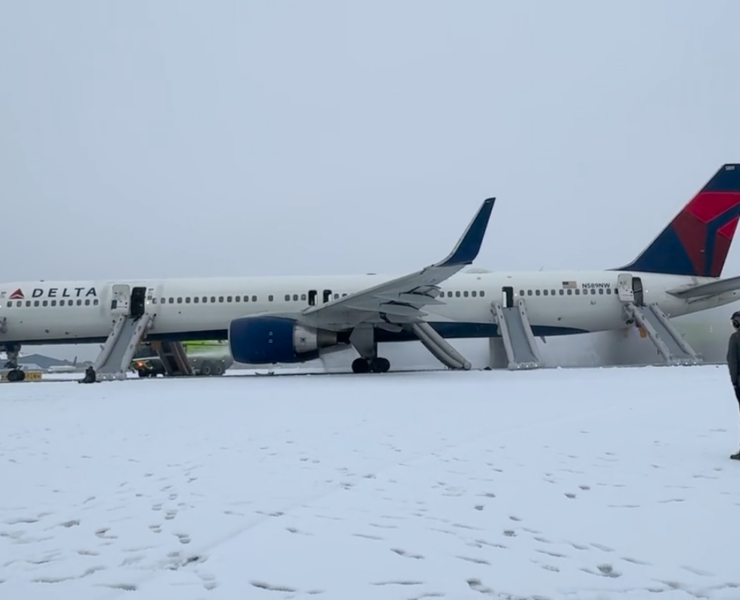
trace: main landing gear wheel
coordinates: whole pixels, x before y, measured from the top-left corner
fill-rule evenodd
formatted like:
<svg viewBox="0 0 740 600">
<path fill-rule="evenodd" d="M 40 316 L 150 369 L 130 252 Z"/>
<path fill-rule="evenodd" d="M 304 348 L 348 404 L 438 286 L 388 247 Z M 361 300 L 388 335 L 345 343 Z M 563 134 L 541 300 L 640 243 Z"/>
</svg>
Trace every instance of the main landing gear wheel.
<svg viewBox="0 0 740 600">
<path fill-rule="evenodd" d="M 24 380 L 26 375 L 24 371 L 20 369 L 13 369 L 8 372 L 6 376 L 9 382 L 16 382 Z"/>
<path fill-rule="evenodd" d="M 384 373 L 390 370 L 390 363 L 388 359 L 381 357 L 377 357 L 373 359 L 358 358 L 353 361 L 352 368 L 353 373 L 366 373 L 370 372 L 379 373 Z"/>
<path fill-rule="evenodd" d="M 2 346 L 0 346 L 0 349 L 4 349 L 7 355 L 7 361 L 3 366 L 7 369 L 11 369 L 6 373 L 6 377 L 9 382 L 25 381 L 26 374 L 20 367 L 18 362 L 21 345 L 14 343 L 9 343 Z"/>
</svg>

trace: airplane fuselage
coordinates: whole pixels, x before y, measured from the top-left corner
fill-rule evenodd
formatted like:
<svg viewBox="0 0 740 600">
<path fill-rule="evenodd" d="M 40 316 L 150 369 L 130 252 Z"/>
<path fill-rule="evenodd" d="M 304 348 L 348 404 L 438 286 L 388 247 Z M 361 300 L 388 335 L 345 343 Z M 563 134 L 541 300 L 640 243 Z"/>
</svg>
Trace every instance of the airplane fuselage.
<svg viewBox="0 0 740 600">
<path fill-rule="evenodd" d="M 298 313 L 312 304 L 318 305 L 394 278 L 381 275 L 351 276 L 294 276 L 95 281 L 21 282 L 0 285 L 0 344 L 17 343 L 24 345 L 43 344 L 102 343 L 108 336 L 117 317 L 113 313 L 114 286 L 146 287 L 146 311 L 156 316 L 147 339 L 191 340 L 226 339 L 230 322 L 239 317 L 269 313 Z M 492 302 L 502 300 L 510 304 L 523 297 L 534 336 L 553 336 L 602 331 L 628 327 L 619 290 L 629 279 L 639 278 L 644 304 L 657 303 L 668 316 L 675 317 L 731 303 L 740 298 L 737 291 L 688 302 L 665 293 L 683 285 L 707 283 L 715 279 L 619 271 L 562 271 L 558 272 L 460 272 L 442 283 L 440 299 L 445 304 L 425 306 L 426 320 L 446 338 L 479 338 L 500 336 L 491 309 Z M 390 332 L 378 329 L 377 341 L 401 341 L 417 339 L 411 334 Z"/>
</svg>

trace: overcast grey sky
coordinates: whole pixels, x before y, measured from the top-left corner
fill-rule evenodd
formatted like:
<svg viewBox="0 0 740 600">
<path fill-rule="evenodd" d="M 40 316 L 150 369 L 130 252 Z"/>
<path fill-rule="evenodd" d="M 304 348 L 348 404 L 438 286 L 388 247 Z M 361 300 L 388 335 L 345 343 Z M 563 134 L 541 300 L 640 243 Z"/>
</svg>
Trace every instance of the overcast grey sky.
<svg viewBox="0 0 740 600">
<path fill-rule="evenodd" d="M 248 2 L 243 0 L 115 2 L 40 1 L 4 3 L 0 11 L 0 191 L 3 209 L 3 280 L 382 272 L 406 272 L 445 256 L 485 196 L 499 198 L 478 264 L 495 270 L 619 267 L 640 252 L 723 162 L 740 161 L 740 2 L 678 0 L 462 2 L 423 0 Z M 740 274 L 740 249 L 734 245 L 725 274 Z"/>
</svg>

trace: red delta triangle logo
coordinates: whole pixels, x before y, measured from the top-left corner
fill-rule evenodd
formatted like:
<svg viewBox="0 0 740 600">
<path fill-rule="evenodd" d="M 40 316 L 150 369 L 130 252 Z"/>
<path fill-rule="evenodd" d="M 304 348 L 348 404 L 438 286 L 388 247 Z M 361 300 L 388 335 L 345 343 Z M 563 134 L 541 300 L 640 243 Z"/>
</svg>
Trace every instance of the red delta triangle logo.
<svg viewBox="0 0 740 600">
<path fill-rule="evenodd" d="M 22 290 L 20 289 L 16 289 L 9 297 L 9 299 L 25 299 L 24 294 Z"/>
</svg>

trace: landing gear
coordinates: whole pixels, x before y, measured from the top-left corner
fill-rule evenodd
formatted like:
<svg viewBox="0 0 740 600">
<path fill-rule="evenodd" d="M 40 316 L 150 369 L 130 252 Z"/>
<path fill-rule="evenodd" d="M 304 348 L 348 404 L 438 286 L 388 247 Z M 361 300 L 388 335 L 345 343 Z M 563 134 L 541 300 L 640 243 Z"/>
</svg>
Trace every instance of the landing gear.
<svg viewBox="0 0 740 600">
<path fill-rule="evenodd" d="M 353 373 L 367 373 L 371 372 L 378 373 L 386 373 L 390 368 L 390 361 L 383 357 L 376 357 L 372 359 L 361 358 L 354 359 L 352 366 Z"/>
<path fill-rule="evenodd" d="M 219 376 L 223 375 L 224 371 L 224 367 L 220 362 L 214 361 L 205 361 L 200 365 L 200 369 L 196 369 L 196 374 L 202 376 Z"/>
<path fill-rule="evenodd" d="M 352 332 L 350 336 L 349 341 L 362 357 L 353 360 L 352 367 L 353 373 L 384 373 L 389 371 L 390 367 L 390 360 L 377 356 L 377 344 L 375 340 L 374 330 L 372 326 L 368 325 L 358 325 Z"/>
<path fill-rule="evenodd" d="M 7 355 L 7 360 L 3 368 L 10 369 L 7 373 L 7 379 L 9 382 L 24 381 L 26 374 L 19 366 L 18 360 L 21 347 L 20 344 L 13 343 L 5 344 L 5 351 Z"/>
<path fill-rule="evenodd" d="M 9 382 L 24 381 L 26 375 L 24 371 L 19 368 L 15 369 L 9 371 L 6 376 Z"/>
</svg>

